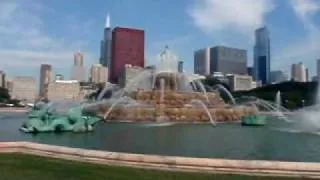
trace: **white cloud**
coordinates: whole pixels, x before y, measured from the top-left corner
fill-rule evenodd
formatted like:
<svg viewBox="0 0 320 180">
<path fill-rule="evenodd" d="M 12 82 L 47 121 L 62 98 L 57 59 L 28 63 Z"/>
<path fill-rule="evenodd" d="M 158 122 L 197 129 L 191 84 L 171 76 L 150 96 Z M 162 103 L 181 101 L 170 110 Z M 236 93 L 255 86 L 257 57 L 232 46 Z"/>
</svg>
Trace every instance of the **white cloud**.
<svg viewBox="0 0 320 180">
<path fill-rule="evenodd" d="M 298 16 L 302 18 L 306 18 L 306 16 L 310 15 L 314 15 L 316 12 L 320 10 L 320 6 L 319 2 L 318 2 L 311 0 L 291 0 L 292 5 L 294 10 L 297 14 Z"/>
<path fill-rule="evenodd" d="M 46 32 L 45 29 L 48 28 L 44 18 L 43 20 L 43 13 L 56 13 L 55 11 L 46 7 L 39 3 L 33 2 L 29 4 L 24 4 L 23 1 L 0 1 L 0 65 L 1 63 L 0 69 L 5 70 L 10 70 L 11 67 L 20 67 L 29 68 L 40 67 L 40 63 L 47 63 L 53 65 L 54 68 L 71 68 L 73 57 L 73 52 L 86 45 L 86 43 L 82 41 L 74 41 L 66 40 L 66 38 L 52 35 Z M 86 57 L 92 58 L 92 56 L 87 52 Z M 68 32 L 68 29 L 64 30 Z"/>
<path fill-rule="evenodd" d="M 293 63 L 302 62 L 306 64 L 308 68 L 310 68 L 311 72 L 315 72 L 315 67 L 316 59 L 320 59 L 320 33 L 318 25 L 313 21 L 314 16 L 315 18 L 316 13 L 320 12 L 320 5 L 319 1 L 313 0 L 290 0 L 290 4 L 296 16 L 303 24 L 305 30 L 307 34 L 306 36 L 292 43 L 280 50 L 273 60 L 274 61 L 273 66 L 279 68 L 287 68 L 289 72 L 290 65 L 288 64 Z"/>
<path fill-rule="evenodd" d="M 312 31 L 316 30 L 316 26 L 315 28 L 313 21 L 312 23 L 312 18 L 320 9 L 320 3 L 313 0 L 291 0 L 291 4 L 293 9 L 297 16 L 304 24 L 307 29 Z"/>
<path fill-rule="evenodd" d="M 264 19 L 267 13 L 273 10 L 274 6 L 272 0 L 196 0 L 195 3 L 188 12 L 191 17 L 193 18 L 194 24 L 202 30 L 207 33 L 212 33 L 218 31 L 229 30 L 240 31 L 241 33 L 250 34 L 258 27 L 264 25 Z"/>
</svg>

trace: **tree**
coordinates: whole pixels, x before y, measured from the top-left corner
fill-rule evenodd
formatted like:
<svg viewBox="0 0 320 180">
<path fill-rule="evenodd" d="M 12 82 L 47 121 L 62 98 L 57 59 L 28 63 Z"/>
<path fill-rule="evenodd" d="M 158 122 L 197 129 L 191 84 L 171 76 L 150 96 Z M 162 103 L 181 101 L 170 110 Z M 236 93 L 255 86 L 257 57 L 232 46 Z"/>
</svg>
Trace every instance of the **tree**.
<svg viewBox="0 0 320 180">
<path fill-rule="evenodd" d="M 217 78 L 209 76 L 206 77 L 206 78 L 202 80 L 202 83 L 205 85 L 212 87 L 214 87 L 214 86 L 219 84 L 223 86 L 229 91 L 230 91 L 230 88 L 226 81 L 228 80 L 224 80 Z"/>
<path fill-rule="evenodd" d="M 0 87 L 0 101 L 4 102 L 5 101 L 9 100 L 10 99 L 10 95 L 9 94 L 8 89 Z"/>
</svg>

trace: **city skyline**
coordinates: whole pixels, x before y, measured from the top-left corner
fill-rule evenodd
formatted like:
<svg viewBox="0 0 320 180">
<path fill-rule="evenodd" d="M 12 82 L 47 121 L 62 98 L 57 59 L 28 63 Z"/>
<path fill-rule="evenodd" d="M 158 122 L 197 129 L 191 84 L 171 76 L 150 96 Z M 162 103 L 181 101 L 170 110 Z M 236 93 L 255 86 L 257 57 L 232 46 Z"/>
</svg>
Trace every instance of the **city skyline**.
<svg viewBox="0 0 320 180">
<path fill-rule="evenodd" d="M 193 50 L 218 45 L 225 45 L 248 50 L 248 62 L 250 66 L 253 61 L 254 30 L 262 26 L 267 25 L 270 32 L 271 44 L 271 70 L 279 69 L 290 72 L 290 64 L 302 61 L 310 70 L 311 74 L 315 75 L 315 61 L 320 58 L 319 44 L 316 40 L 319 36 L 319 26 L 320 22 L 316 20 L 319 16 L 319 2 L 310 0 L 303 1 L 295 0 L 289 0 L 280 2 L 272 0 L 262 0 L 258 1 L 248 0 L 227 1 L 221 2 L 215 0 L 193 1 L 179 1 L 170 7 L 163 1 L 155 2 L 133 3 L 129 1 L 110 1 L 105 2 L 99 1 L 93 1 L 82 4 L 64 3 L 45 1 L 36 1 L 31 5 L 23 1 L 1 1 L 0 28 L 0 40 L 7 43 L 1 43 L 0 54 L 2 67 L 10 77 L 18 75 L 30 75 L 39 78 L 34 72 L 38 70 L 41 63 L 50 63 L 55 71 L 67 75 L 73 60 L 72 55 L 77 49 L 81 49 L 86 56 L 85 65 L 88 70 L 90 65 L 99 62 L 100 41 L 103 37 L 103 31 L 106 16 L 109 12 L 112 22 L 112 27 L 121 26 L 142 29 L 146 29 L 146 65 L 156 64 L 151 60 L 166 44 L 184 60 L 184 67 L 188 73 L 193 71 Z M 56 12 L 63 5 L 69 12 Z M 159 17 L 160 12 L 166 10 L 165 15 Z M 239 17 L 233 12 L 238 12 L 244 15 Z M 124 10 L 127 14 L 116 13 Z M 234 8 L 238 11 L 225 10 Z M 146 9 L 142 13 L 140 9 Z M 56 25 L 59 19 L 59 26 Z M 28 22 L 23 21 L 28 18 Z M 25 69 L 24 73 L 21 68 Z"/>
</svg>

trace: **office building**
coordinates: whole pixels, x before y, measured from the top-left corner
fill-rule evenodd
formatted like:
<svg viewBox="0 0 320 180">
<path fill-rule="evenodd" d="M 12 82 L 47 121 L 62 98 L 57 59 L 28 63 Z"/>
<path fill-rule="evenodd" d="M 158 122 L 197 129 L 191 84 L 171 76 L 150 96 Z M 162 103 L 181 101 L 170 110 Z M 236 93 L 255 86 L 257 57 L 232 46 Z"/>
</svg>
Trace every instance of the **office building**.
<svg viewBox="0 0 320 180">
<path fill-rule="evenodd" d="M 5 88 L 6 88 L 6 76 L 5 72 L 1 71 L 0 72 L 0 87 Z"/>
<path fill-rule="evenodd" d="M 283 72 L 279 70 L 275 71 L 271 71 L 270 74 L 270 83 L 279 83 L 284 82 L 289 80 L 288 75 Z"/>
<path fill-rule="evenodd" d="M 119 74 L 124 68 L 126 64 L 130 64 L 133 66 L 144 67 L 144 51 L 145 35 L 143 30 L 134 29 L 128 28 L 116 27 L 112 32 L 112 56 L 111 65 L 109 69 L 110 73 L 109 79 L 111 83 L 117 83 L 118 78 Z"/>
<path fill-rule="evenodd" d="M 314 82 L 318 82 L 318 76 L 312 76 L 312 77 L 311 81 Z"/>
<path fill-rule="evenodd" d="M 100 64 L 96 64 L 92 65 L 92 66 L 90 70 L 90 81 L 94 83 L 106 83 L 108 80 L 108 68 Z"/>
<path fill-rule="evenodd" d="M 214 72 L 209 76 L 212 78 L 216 79 L 221 82 L 227 84 L 229 84 L 229 80 L 227 76 L 224 74 L 220 72 Z"/>
<path fill-rule="evenodd" d="M 317 77 L 320 78 L 320 59 L 318 59 L 317 62 L 316 71 L 316 75 Z M 317 80 L 318 81 L 320 82 L 319 79 Z"/>
<path fill-rule="evenodd" d="M 13 80 L 6 80 L 6 87 L 8 90 L 10 96 L 12 97 L 13 87 Z"/>
<path fill-rule="evenodd" d="M 122 71 L 119 73 L 118 80 L 119 85 L 123 88 L 124 87 L 135 77 L 145 70 L 144 68 L 137 66 L 133 66 L 129 64 L 126 64 Z M 131 84 L 130 86 L 134 87 L 136 85 L 142 86 L 143 83 L 153 82 L 151 78 L 148 82 L 136 82 L 136 84 Z M 154 69 L 149 69 L 152 70 Z"/>
<path fill-rule="evenodd" d="M 84 64 L 84 57 L 82 53 L 81 54 L 80 49 L 78 52 L 74 54 L 74 66 L 83 66 Z"/>
<path fill-rule="evenodd" d="M 210 75 L 210 48 L 203 48 L 205 49 L 201 49 L 194 52 L 194 73 L 197 74 L 203 75 L 205 76 Z"/>
<path fill-rule="evenodd" d="M 86 81 L 86 76 L 84 64 L 84 57 L 83 52 L 82 54 L 79 50 L 77 53 L 74 53 L 74 63 L 72 69 L 71 76 L 71 80 L 84 81 Z"/>
<path fill-rule="evenodd" d="M 12 83 L 12 98 L 15 99 L 23 100 L 28 102 L 32 102 L 36 99 L 37 95 L 36 81 L 33 77 L 23 76 L 16 76 L 18 77 L 14 77 Z"/>
<path fill-rule="evenodd" d="M 251 88 L 252 89 L 254 89 L 260 86 L 257 85 L 259 85 L 256 81 L 252 81 Z"/>
<path fill-rule="evenodd" d="M 48 90 L 48 99 L 51 100 L 55 101 L 56 100 L 70 100 L 74 101 L 79 100 L 80 87 L 80 83 L 78 81 L 74 80 L 59 80 L 49 83 Z"/>
<path fill-rule="evenodd" d="M 241 91 L 248 90 L 252 89 L 253 81 L 251 76 L 245 75 L 230 75 L 228 76 L 227 76 L 229 80 L 229 86 L 231 91 Z"/>
<path fill-rule="evenodd" d="M 40 68 L 40 84 L 39 91 L 40 89 L 39 95 L 44 98 L 47 98 L 48 86 L 48 84 L 53 80 L 52 77 L 53 79 L 52 75 L 53 77 L 52 69 L 51 65 L 47 64 L 42 64 Z"/>
<path fill-rule="evenodd" d="M 248 75 L 253 77 L 253 73 L 254 75 L 253 71 L 254 73 L 253 68 L 254 67 L 247 67 L 247 71 Z"/>
<path fill-rule="evenodd" d="M 100 43 L 100 64 L 104 66 L 109 68 L 110 67 L 111 59 L 112 39 L 112 31 L 110 25 L 110 18 L 109 13 L 106 18 L 106 21 L 104 31 L 103 39 Z"/>
<path fill-rule="evenodd" d="M 301 63 L 296 64 L 292 64 L 291 69 L 291 78 L 293 81 L 300 82 L 307 82 L 307 69 L 303 64 L 303 63 L 299 62 Z"/>
<path fill-rule="evenodd" d="M 269 32 L 267 28 L 263 27 L 258 29 L 255 32 L 255 37 L 254 56 L 254 77 L 255 81 L 261 81 L 263 85 L 269 83 L 270 79 L 270 41 Z"/>
<path fill-rule="evenodd" d="M 55 77 L 55 81 L 60 80 L 64 80 L 64 76 L 61 74 L 56 74 Z"/>
<path fill-rule="evenodd" d="M 94 93 L 98 91 L 99 87 L 96 83 L 87 82 L 83 82 L 81 83 L 80 84 L 80 90 L 77 100 L 81 102 L 82 102 L 87 98 L 88 98 Z M 103 68 L 107 68 L 105 67 L 103 66 Z"/>
<path fill-rule="evenodd" d="M 247 51 L 245 50 L 234 48 L 222 46 L 215 46 L 217 47 L 210 48 L 210 68 L 211 74 L 214 72 L 221 72 L 225 74 L 233 74 L 246 75 L 247 73 Z"/>
<path fill-rule="evenodd" d="M 183 67 L 184 69 L 183 64 L 184 64 L 183 61 L 178 61 L 178 71 L 179 73 L 183 73 Z"/>
</svg>

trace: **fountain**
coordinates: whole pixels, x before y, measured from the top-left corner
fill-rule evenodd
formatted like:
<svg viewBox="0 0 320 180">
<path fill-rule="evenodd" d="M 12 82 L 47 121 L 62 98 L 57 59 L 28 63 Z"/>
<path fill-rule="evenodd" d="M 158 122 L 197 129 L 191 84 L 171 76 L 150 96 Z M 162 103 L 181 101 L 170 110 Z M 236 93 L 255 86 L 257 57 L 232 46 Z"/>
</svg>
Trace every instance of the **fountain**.
<svg viewBox="0 0 320 180">
<path fill-rule="evenodd" d="M 237 104 L 236 103 L 235 99 L 234 98 L 230 92 L 222 85 L 220 84 L 215 85 L 213 88 L 216 89 L 223 91 L 225 94 L 226 92 L 226 94 L 230 100 L 233 105 Z"/>
<path fill-rule="evenodd" d="M 151 70 L 147 69 L 140 73 L 137 77 L 130 81 L 126 87 L 121 90 L 120 96 L 114 96 L 99 105 L 99 114 L 104 117 L 105 121 L 118 121 L 116 122 L 127 121 L 145 123 L 152 122 L 156 123 L 169 122 L 192 122 L 196 123 L 205 122 L 210 123 L 214 125 L 218 122 L 228 122 L 239 121 L 242 117 L 259 114 L 257 109 L 251 106 L 236 105 L 234 99 L 229 91 L 218 85 L 216 90 L 208 93 L 201 81 L 196 80 L 192 83 L 190 76 L 184 73 L 179 73 L 176 67 L 178 59 L 166 46 L 159 56 L 159 63 L 156 69 Z M 225 91 L 230 98 L 232 104 L 227 104 L 220 96 L 219 90 Z M 200 88 L 201 92 L 195 92 L 196 87 Z M 131 102 L 124 102 L 129 98 Z"/>
<path fill-rule="evenodd" d="M 117 86 L 105 87 L 98 96 L 98 101 L 91 103 L 73 104 L 67 103 L 65 104 L 61 103 L 38 104 L 29 114 L 27 122 L 24 123 L 20 129 L 25 132 L 71 131 L 78 132 L 85 132 L 93 130 L 93 125 L 102 119 L 105 121 L 155 123 L 169 124 L 178 122 L 185 123 L 210 123 L 215 126 L 219 122 L 236 122 L 245 117 L 250 118 L 253 123 L 257 119 L 258 109 L 254 106 L 237 105 L 230 92 L 222 86 L 216 85 L 217 89 L 211 92 L 207 92 L 205 87 L 200 80 L 191 79 L 187 74 L 178 72 L 178 58 L 167 47 L 159 54 L 159 64 L 156 69 L 145 69 L 135 77 L 122 89 Z M 220 89 L 229 96 L 232 104 L 227 104 L 220 96 Z M 104 100 L 105 94 L 103 93 L 108 93 L 108 98 Z M 202 92 L 196 92 L 197 86 Z"/>
<path fill-rule="evenodd" d="M 275 102 L 277 106 L 277 108 L 281 107 L 281 92 L 279 91 L 277 91 L 276 96 Z"/>
<path fill-rule="evenodd" d="M 319 120 L 320 112 L 320 82 L 318 85 L 317 93 L 315 98 L 315 102 L 316 102 L 313 106 L 307 107 L 305 107 L 294 112 L 293 111 L 294 115 L 290 117 L 290 124 L 288 125 L 284 128 L 281 130 L 298 133 L 303 133 L 320 134 L 320 124 Z"/>
<path fill-rule="evenodd" d="M 28 114 L 28 120 L 22 124 L 20 130 L 27 133 L 50 132 L 54 131 L 55 132 L 67 131 L 80 132 L 84 132 L 93 131 L 93 126 L 96 122 L 100 121 L 101 118 L 95 115 L 95 113 L 89 112 L 85 110 L 85 104 L 77 104 L 72 102 L 66 101 L 62 101 L 58 102 L 51 102 L 46 104 L 41 102 L 37 103 L 34 107 Z"/>
</svg>

